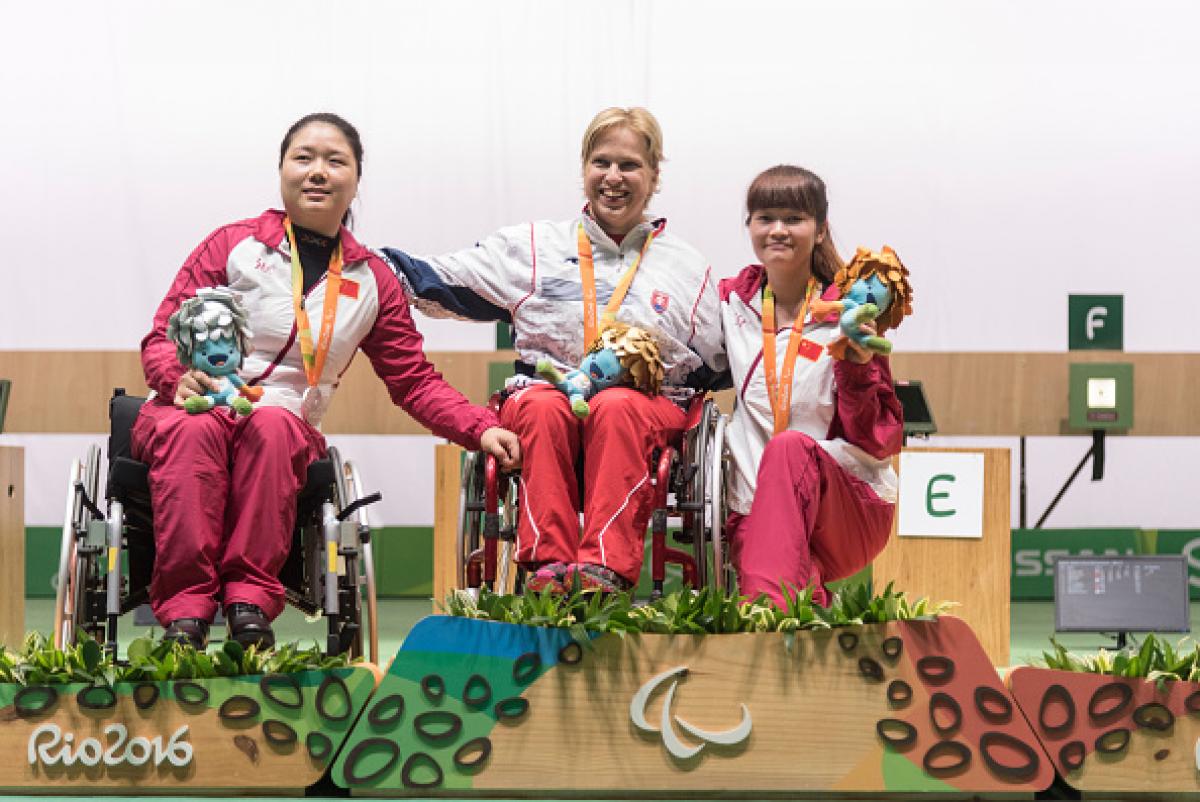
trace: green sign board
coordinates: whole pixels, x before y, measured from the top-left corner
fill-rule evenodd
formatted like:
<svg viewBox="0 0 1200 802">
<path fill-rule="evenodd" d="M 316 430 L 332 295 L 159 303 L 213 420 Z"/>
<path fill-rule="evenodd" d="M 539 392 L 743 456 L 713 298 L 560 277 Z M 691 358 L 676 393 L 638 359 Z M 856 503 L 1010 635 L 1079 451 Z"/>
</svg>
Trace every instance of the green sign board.
<svg viewBox="0 0 1200 802">
<path fill-rule="evenodd" d="M 1126 430 L 1132 428 L 1134 419 L 1133 400 L 1133 365 L 1129 363 L 1071 363 L 1069 367 L 1069 426 L 1074 429 L 1095 429 Z"/>
<path fill-rule="evenodd" d="M 1068 336 L 1069 350 L 1123 350 L 1123 295 L 1073 295 L 1069 297 L 1068 318 L 1069 325 Z"/>
<path fill-rule="evenodd" d="M 506 350 L 513 348 L 513 328 L 511 324 L 499 320 L 495 325 L 495 348 L 498 350 Z"/>
<path fill-rule="evenodd" d="M 1011 598 L 1015 600 L 1052 600 L 1054 595 L 1053 580 L 1053 561 L 1064 556 L 1099 556 L 1149 554 L 1183 554 L 1188 564 L 1191 599 L 1200 600 L 1200 530 L 1080 529 L 1052 529 L 1030 530 L 1013 529 L 1011 545 L 1012 555 Z"/>
</svg>

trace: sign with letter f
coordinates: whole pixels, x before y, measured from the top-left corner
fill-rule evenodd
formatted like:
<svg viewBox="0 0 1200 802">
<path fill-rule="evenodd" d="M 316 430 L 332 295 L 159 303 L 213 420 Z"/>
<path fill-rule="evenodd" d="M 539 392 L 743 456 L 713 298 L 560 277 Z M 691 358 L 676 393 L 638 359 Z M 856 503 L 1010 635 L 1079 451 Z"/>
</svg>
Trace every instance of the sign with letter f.
<svg viewBox="0 0 1200 802">
<path fill-rule="evenodd" d="M 1075 295 L 1069 295 L 1069 327 L 1068 336 L 1069 350 L 1123 350 L 1123 295 Z"/>
</svg>

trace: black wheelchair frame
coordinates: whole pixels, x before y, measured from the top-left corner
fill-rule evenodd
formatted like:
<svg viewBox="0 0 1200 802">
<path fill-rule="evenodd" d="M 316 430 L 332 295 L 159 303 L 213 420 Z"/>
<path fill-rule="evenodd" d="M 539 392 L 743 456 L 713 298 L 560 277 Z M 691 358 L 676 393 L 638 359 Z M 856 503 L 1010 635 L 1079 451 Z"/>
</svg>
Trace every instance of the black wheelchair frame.
<svg viewBox="0 0 1200 802">
<path fill-rule="evenodd" d="M 93 443 L 84 459 L 73 461 L 61 542 L 55 610 L 54 641 L 59 648 L 74 642 L 78 631 L 84 631 L 116 656 L 118 618 L 147 602 L 155 554 L 147 465 L 132 459 L 130 448 L 131 428 L 145 399 L 128 395 L 117 387 L 109 403 L 108 469 L 104 491 L 107 512 L 99 507 L 101 467 L 100 446 Z M 379 664 L 377 603 L 371 535 L 364 507 L 381 499 L 380 493 L 362 495 L 362 481 L 356 467 L 331 447 L 326 457 L 309 464 L 306 482 L 298 497 L 298 511 L 291 549 L 281 574 L 287 602 L 308 616 L 323 615 L 327 620 L 326 653 L 350 653 L 353 658 L 364 654 L 364 611 L 369 659 Z M 127 554 L 128 576 L 122 572 L 122 553 Z"/>
</svg>

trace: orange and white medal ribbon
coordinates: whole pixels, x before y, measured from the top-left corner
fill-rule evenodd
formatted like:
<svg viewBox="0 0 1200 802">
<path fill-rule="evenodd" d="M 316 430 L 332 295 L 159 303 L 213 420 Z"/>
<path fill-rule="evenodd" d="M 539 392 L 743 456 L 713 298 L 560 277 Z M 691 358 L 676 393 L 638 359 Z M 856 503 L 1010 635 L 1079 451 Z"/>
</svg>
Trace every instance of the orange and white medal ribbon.
<svg viewBox="0 0 1200 802">
<path fill-rule="evenodd" d="M 798 355 L 802 354 L 811 361 L 818 359 L 822 351 L 820 345 L 803 337 L 804 324 L 810 303 L 817 286 L 817 281 L 813 278 L 809 281 L 799 313 L 793 321 L 784 358 L 781 376 L 777 379 L 776 354 L 775 297 L 768 283 L 763 286 L 762 297 L 763 366 L 774 423 L 773 433 L 778 434 L 787 429 L 789 421 L 794 369 Z"/>
<path fill-rule="evenodd" d="M 305 420 L 314 426 L 319 425 L 324 406 L 319 383 L 332 340 L 341 290 L 343 259 L 340 238 L 333 251 L 328 268 L 319 337 L 314 348 L 311 326 L 306 308 L 303 285 L 303 270 L 299 251 L 290 219 L 284 217 L 284 224 L 290 244 L 293 298 L 298 340 L 308 387 L 302 396 L 302 414 Z"/>
<path fill-rule="evenodd" d="M 622 277 L 605 308 L 601 321 L 603 326 L 597 326 L 597 296 L 594 273 L 594 264 L 592 246 L 582 223 L 578 226 L 578 254 L 583 296 L 584 348 L 585 353 L 590 349 L 600 331 L 614 321 L 637 271 L 656 234 L 654 229 L 648 234 L 640 252 L 634 262 Z"/>
</svg>

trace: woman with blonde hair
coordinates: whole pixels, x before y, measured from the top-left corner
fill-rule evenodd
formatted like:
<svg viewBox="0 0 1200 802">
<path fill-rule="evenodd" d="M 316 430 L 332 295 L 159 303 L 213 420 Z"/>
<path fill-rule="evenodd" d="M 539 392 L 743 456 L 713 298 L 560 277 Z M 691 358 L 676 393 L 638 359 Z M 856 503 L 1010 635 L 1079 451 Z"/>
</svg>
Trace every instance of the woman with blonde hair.
<svg viewBox="0 0 1200 802">
<path fill-rule="evenodd" d="M 587 587 L 608 590 L 625 589 L 637 580 L 643 559 L 642 540 L 654 498 L 649 466 L 653 451 L 678 438 L 685 421 L 680 403 L 726 367 L 720 345 L 716 287 L 705 258 L 668 229 L 665 218 L 648 216 L 647 207 L 658 186 L 663 150 L 661 129 L 652 114 L 643 108 L 609 108 L 596 115 L 583 134 L 581 153 L 585 207 L 580 215 L 560 222 L 537 221 L 503 228 L 468 249 L 435 257 L 417 258 L 385 248 L 416 307 L 430 315 L 510 322 L 520 360 L 501 409 L 501 423 L 520 435 L 523 459 L 517 558 L 530 572 L 527 587 L 560 589 L 576 572 Z M 591 399 L 591 414 L 582 421 L 574 416 L 564 395 L 533 376 L 533 367 L 544 358 L 563 371 L 576 367 L 597 334 L 611 320 L 647 328 L 656 339 L 665 364 L 664 395 L 649 397 L 627 388 L 610 388 Z M 576 465 L 582 461 L 584 497 L 579 494 Z M 580 509 L 585 516 L 581 537 L 578 520 Z"/>
</svg>

